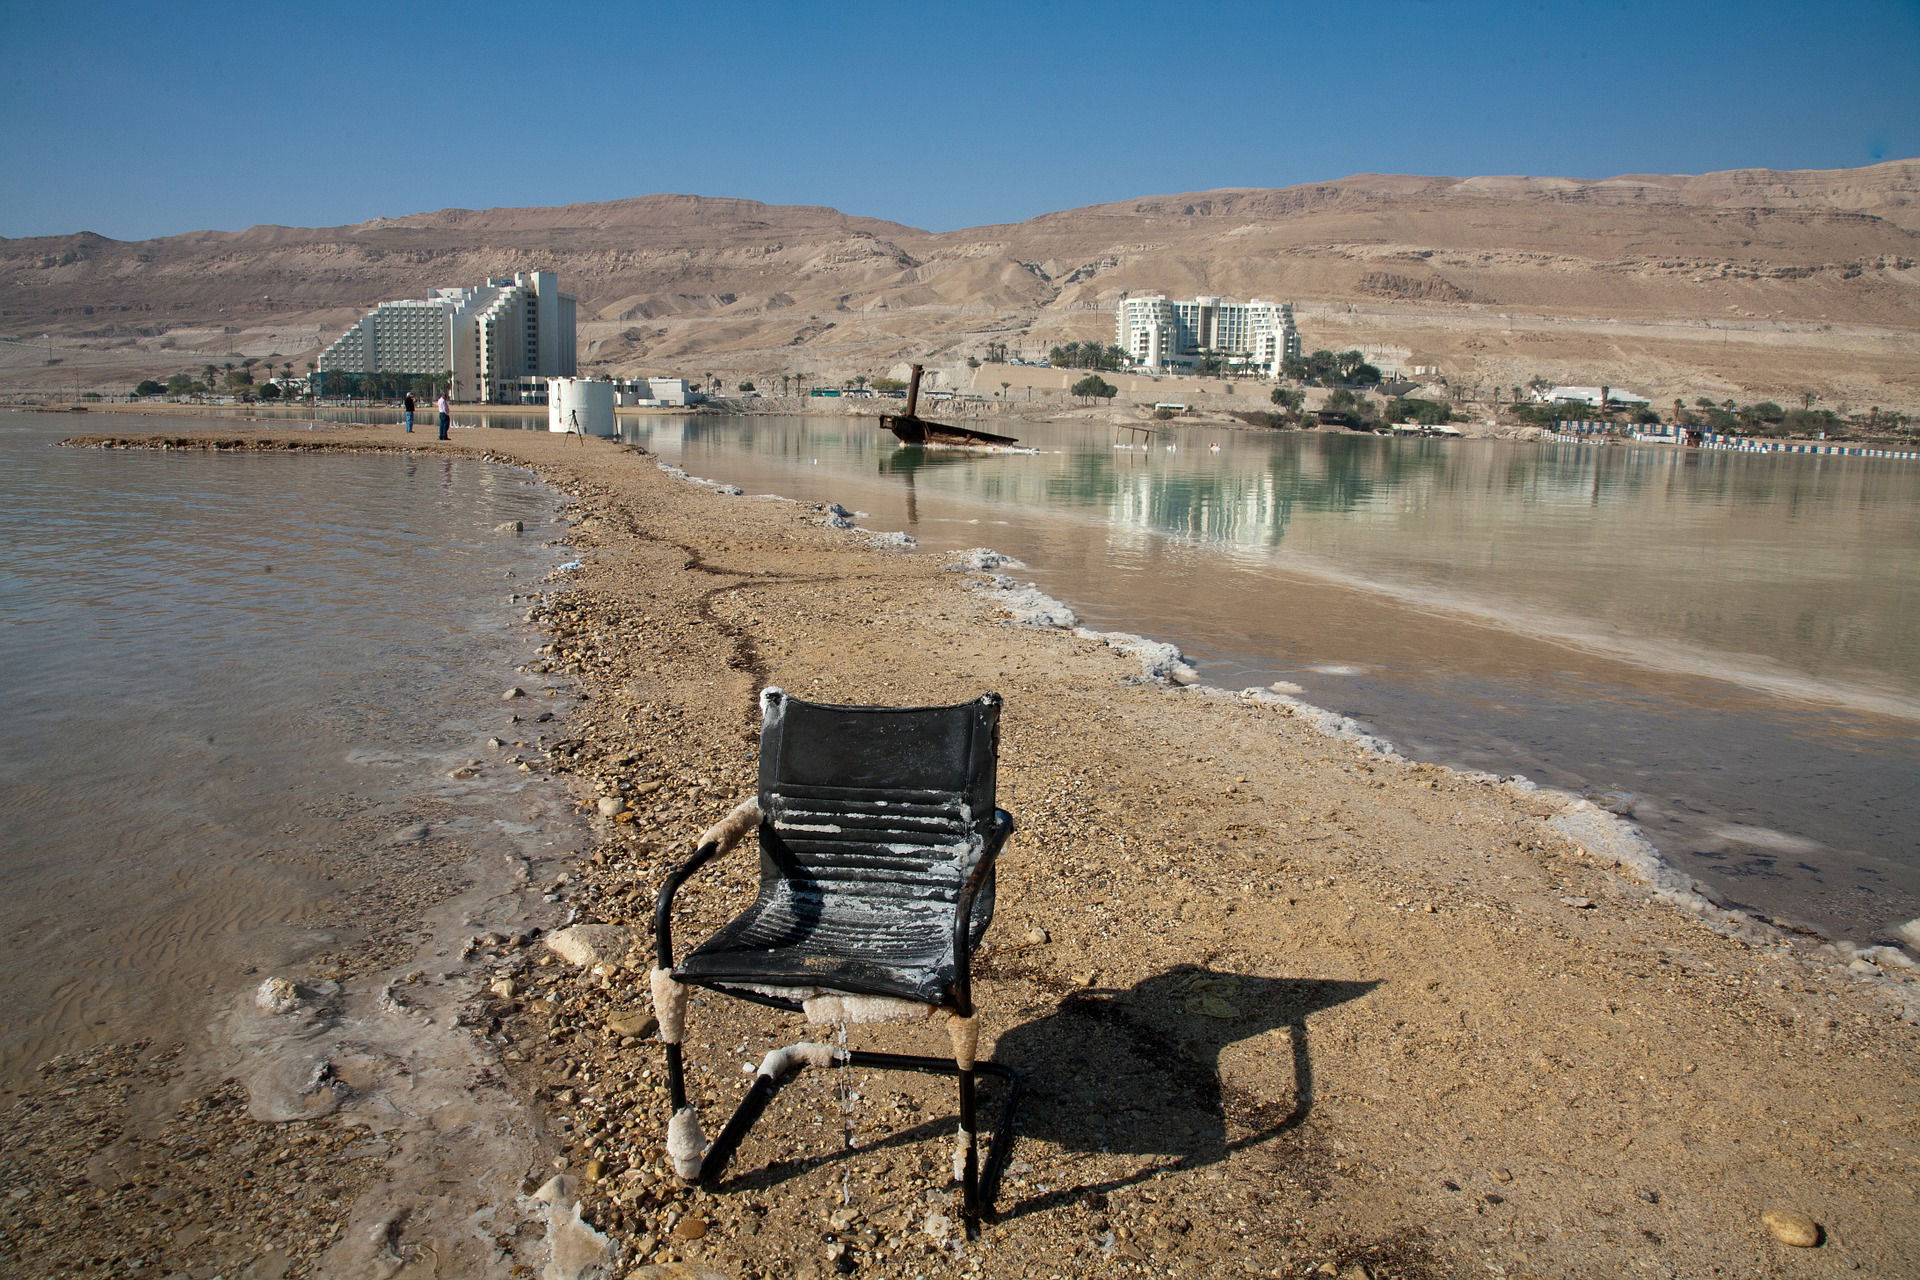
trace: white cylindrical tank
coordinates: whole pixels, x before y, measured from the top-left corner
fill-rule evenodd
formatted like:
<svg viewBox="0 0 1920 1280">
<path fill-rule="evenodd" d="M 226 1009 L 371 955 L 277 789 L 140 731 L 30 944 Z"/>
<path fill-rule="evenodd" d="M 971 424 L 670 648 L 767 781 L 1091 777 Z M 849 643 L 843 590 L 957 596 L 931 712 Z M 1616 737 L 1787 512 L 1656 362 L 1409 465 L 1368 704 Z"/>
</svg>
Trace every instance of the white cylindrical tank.
<svg viewBox="0 0 1920 1280">
<path fill-rule="evenodd" d="M 614 387 L 611 381 L 568 377 L 548 378 L 549 430 L 553 432 L 574 433 L 611 437 L 617 434 Z"/>
</svg>

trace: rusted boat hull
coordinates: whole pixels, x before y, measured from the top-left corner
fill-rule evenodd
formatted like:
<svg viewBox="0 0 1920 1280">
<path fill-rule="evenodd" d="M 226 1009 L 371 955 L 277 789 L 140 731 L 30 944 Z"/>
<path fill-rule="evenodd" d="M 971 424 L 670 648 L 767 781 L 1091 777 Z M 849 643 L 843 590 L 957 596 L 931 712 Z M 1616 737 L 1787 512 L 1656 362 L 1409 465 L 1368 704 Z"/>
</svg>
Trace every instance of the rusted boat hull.
<svg viewBox="0 0 1920 1280">
<path fill-rule="evenodd" d="M 921 419 L 916 412 L 923 367 L 915 363 L 912 367 L 906 412 L 898 415 L 880 415 L 880 425 L 891 432 L 903 443 L 912 445 L 985 446 L 1006 446 L 1018 444 L 1017 439 L 964 427 Z"/>
<path fill-rule="evenodd" d="M 880 425 L 890 431 L 903 443 L 915 445 L 1017 445 L 1017 438 L 931 421 L 908 415 L 881 415 Z"/>
</svg>

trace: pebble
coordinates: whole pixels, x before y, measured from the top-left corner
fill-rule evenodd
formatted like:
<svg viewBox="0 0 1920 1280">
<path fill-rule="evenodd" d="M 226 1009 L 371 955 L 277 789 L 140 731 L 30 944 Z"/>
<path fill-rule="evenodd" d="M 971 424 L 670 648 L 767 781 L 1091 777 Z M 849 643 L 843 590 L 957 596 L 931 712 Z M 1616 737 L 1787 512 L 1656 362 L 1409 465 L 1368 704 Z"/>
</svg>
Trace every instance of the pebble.
<svg viewBox="0 0 1920 1280">
<path fill-rule="evenodd" d="M 1821 1228 L 1807 1215 L 1788 1209 L 1774 1208 L 1763 1212 L 1762 1220 L 1777 1241 L 1792 1247 L 1808 1248 L 1817 1246 L 1821 1241 Z"/>
<path fill-rule="evenodd" d="M 1595 905 L 1590 899 L 1584 897 L 1562 897 L 1560 900 L 1563 905 L 1576 910 L 1593 910 Z"/>
<path fill-rule="evenodd" d="M 676 1238 L 687 1241 L 697 1240 L 705 1237 L 708 1231 L 708 1225 L 705 1219 L 695 1216 L 690 1216 L 680 1220 L 674 1227 L 672 1233 Z"/>
<path fill-rule="evenodd" d="M 627 802 L 623 797 L 613 796 L 600 796 L 597 801 L 598 812 L 604 817 L 614 817 L 624 812 L 627 808 Z"/>
<path fill-rule="evenodd" d="M 519 698 L 523 698 L 527 696 L 524 690 L 518 687 L 512 687 L 505 692 L 502 696 L 502 700 L 511 700 Z"/>
<path fill-rule="evenodd" d="M 1043 928 L 1035 928 L 1026 932 L 1024 936 L 1025 942 L 1031 945 L 1043 945 L 1049 943 L 1051 939 L 1049 931 Z"/>
</svg>

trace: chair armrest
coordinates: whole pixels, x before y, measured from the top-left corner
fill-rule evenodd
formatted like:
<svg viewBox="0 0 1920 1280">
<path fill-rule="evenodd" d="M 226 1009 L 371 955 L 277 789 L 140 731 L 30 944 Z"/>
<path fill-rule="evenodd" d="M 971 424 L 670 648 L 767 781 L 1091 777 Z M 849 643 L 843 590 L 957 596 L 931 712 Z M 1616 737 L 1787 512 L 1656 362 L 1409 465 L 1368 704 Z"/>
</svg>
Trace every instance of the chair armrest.
<svg viewBox="0 0 1920 1280">
<path fill-rule="evenodd" d="M 972 915 L 979 890 L 992 874 L 995 861 L 1001 848 L 1016 826 L 1011 814 L 1004 810 L 996 809 L 989 829 L 986 834 L 982 855 L 962 889 L 957 905 L 954 926 L 954 953 L 958 962 L 955 994 L 962 1012 L 971 1014 L 970 981 Z"/>
<path fill-rule="evenodd" d="M 756 828 L 762 819 L 758 801 L 755 796 L 739 804 L 723 819 L 702 834 L 691 856 L 669 872 L 656 897 L 654 920 L 656 943 L 656 968 L 670 968 L 672 964 L 671 928 L 670 917 L 672 901 L 682 884 L 712 859 L 729 851 L 750 831 Z"/>
</svg>

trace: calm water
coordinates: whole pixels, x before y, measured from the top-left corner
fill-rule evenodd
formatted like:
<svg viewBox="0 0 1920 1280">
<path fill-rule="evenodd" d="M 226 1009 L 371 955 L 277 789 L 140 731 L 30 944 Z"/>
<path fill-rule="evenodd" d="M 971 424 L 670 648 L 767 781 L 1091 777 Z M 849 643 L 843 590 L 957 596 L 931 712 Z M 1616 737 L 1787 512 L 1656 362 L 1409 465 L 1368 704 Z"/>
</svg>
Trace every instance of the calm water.
<svg viewBox="0 0 1920 1280">
<path fill-rule="evenodd" d="M 865 420 L 690 417 L 623 423 L 624 434 L 701 477 L 868 512 L 867 528 L 909 531 L 930 551 L 987 545 L 1029 564 L 1019 575 L 1073 606 L 1088 626 L 1146 634 L 1181 645 L 1209 683 L 1234 688 L 1288 681 L 1309 701 L 1354 716 L 1416 757 L 1528 777 L 1595 796 L 1634 817 L 1669 857 L 1733 903 L 1861 939 L 1920 912 L 1920 465 L 1859 459 L 1758 457 L 1653 448 L 1425 441 L 1184 429 L 1139 449 L 1106 428 L 1029 427 L 1017 432 L 1038 454 L 980 455 L 903 449 Z"/>
<path fill-rule="evenodd" d="M 554 562 L 558 498 L 519 473 L 471 460 L 93 451 L 49 447 L 75 430 L 176 430 L 182 423 L 92 414 L 86 420 L 0 412 L 0 662 L 9 730 L 0 737 L 0 866 L 9 890 L 0 903 L 0 978 L 8 1010 L 0 1026 L 0 1085 L 16 1082 L 42 1056 L 94 1040 L 195 1034 L 218 996 L 248 984 L 251 969 L 293 963 L 398 913 L 403 923 L 459 869 L 432 865 L 437 845 L 395 847 L 393 830 L 428 813 L 474 848 L 525 814 L 493 812 L 516 783 L 448 779 L 506 719 L 499 695 L 535 641 L 510 594 L 533 591 Z M 494 529 L 512 519 L 528 527 L 518 540 Z"/>
</svg>

